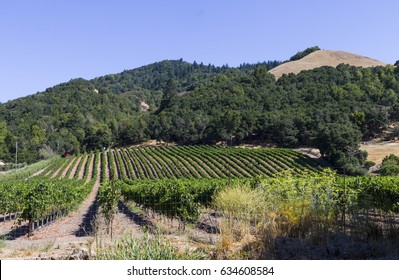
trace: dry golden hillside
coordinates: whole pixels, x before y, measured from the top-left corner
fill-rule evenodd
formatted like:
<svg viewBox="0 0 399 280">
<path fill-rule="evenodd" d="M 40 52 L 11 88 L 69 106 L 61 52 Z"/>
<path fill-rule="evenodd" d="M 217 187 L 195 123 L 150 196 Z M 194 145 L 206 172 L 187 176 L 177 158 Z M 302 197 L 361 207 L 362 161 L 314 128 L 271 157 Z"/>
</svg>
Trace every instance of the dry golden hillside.
<svg viewBox="0 0 399 280">
<path fill-rule="evenodd" d="M 284 74 L 292 73 L 297 74 L 304 70 L 309 70 L 320 67 L 325 66 L 330 66 L 335 67 L 341 63 L 348 64 L 353 66 L 362 67 L 366 67 L 383 66 L 388 64 L 370 58 L 346 52 L 340 51 L 324 50 L 320 50 L 312 53 L 299 60 L 285 63 L 280 65 L 274 69 L 270 70 L 270 73 L 274 74 L 277 80 L 279 78 Z"/>
<path fill-rule="evenodd" d="M 362 144 L 360 148 L 362 150 L 368 151 L 368 155 L 367 159 L 375 162 L 379 165 L 385 157 L 391 154 L 393 154 L 399 156 L 399 143 L 397 142 L 382 142 L 380 143 L 374 143 L 376 144 L 370 143 Z"/>
</svg>

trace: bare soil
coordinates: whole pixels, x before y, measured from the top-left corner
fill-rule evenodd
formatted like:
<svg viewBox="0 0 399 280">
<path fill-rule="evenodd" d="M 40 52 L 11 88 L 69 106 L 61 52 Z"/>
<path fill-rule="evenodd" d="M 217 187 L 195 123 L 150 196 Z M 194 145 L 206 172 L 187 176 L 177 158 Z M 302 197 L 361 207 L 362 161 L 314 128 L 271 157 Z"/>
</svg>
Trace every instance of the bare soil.
<svg viewBox="0 0 399 280">
<path fill-rule="evenodd" d="M 72 159 L 69 163 L 64 169 L 61 174 L 60 178 L 65 178 L 67 173 L 68 173 L 69 170 L 76 160 L 77 159 Z"/>
<path fill-rule="evenodd" d="M 83 160 L 83 162 L 81 170 L 80 170 L 78 175 L 78 179 L 83 179 L 85 170 L 85 166 L 87 162 L 88 158 L 88 156 L 87 154 Z"/>
<path fill-rule="evenodd" d="M 39 175 L 45 171 L 45 168 L 44 168 L 40 170 L 31 175 L 30 177 L 34 177 Z"/>
<path fill-rule="evenodd" d="M 82 160 L 82 156 L 80 157 L 76 160 L 72 170 L 70 173 L 69 177 L 67 178 L 72 179 L 75 177 L 75 176 L 77 169 L 78 166 L 81 160 Z"/>
</svg>

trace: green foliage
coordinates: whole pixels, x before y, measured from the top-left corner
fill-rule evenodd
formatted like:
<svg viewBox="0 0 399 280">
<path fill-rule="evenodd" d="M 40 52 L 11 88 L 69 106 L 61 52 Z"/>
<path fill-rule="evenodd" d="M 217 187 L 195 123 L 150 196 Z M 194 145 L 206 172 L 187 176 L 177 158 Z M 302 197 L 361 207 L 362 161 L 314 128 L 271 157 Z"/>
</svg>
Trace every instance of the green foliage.
<svg viewBox="0 0 399 280">
<path fill-rule="evenodd" d="M 316 147 L 318 148 L 323 156 L 330 157 L 334 154 L 338 152 L 347 152 L 358 148 L 358 144 L 361 139 L 361 135 L 360 131 L 351 128 L 351 124 L 328 123 L 330 124 L 325 124 L 323 128 L 319 132 L 314 142 Z"/>
<path fill-rule="evenodd" d="M 382 165 L 380 169 L 380 174 L 384 176 L 398 176 L 399 174 L 399 165 Z"/>
<path fill-rule="evenodd" d="M 160 181 L 146 181 L 142 182 L 136 181 L 133 183 L 127 184 L 119 182 L 116 183 L 118 187 L 122 189 L 122 194 L 126 200 L 132 200 L 145 208 L 148 208 L 158 212 L 170 218 L 179 218 L 183 223 L 188 222 L 195 222 L 199 216 L 199 204 L 200 198 L 198 195 L 198 190 L 194 190 L 188 182 L 177 180 L 162 180 Z"/>
<path fill-rule="evenodd" d="M 118 167 L 121 171 L 120 178 L 126 181 L 137 179 L 192 178 L 238 178 L 262 176 L 267 177 L 275 175 L 284 170 L 291 170 L 293 173 L 300 174 L 304 172 L 319 172 L 323 169 L 316 161 L 301 153 L 287 149 L 277 148 L 267 148 L 251 149 L 231 147 L 217 147 L 202 145 L 197 146 L 145 147 L 126 149 L 121 149 L 122 155 L 115 150 L 119 162 Z M 110 167 L 111 175 L 114 171 L 115 167 L 115 162 L 110 162 Z M 103 155 L 104 159 L 103 170 L 106 168 L 105 155 Z M 103 180 L 105 180 L 105 173 L 102 174 Z M 114 161 L 113 157 L 110 157 L 110 161 Z"/>
<path fill-rule="evenodd" d="M 10 154 L 8 149 L 6 145 L 6 138 L 8 134 L 7 126 L 6 122 L 0 121 L 0 159 L 3 160 L 9 160 L 10 158 Z"/>
<path fill-rule="evenodd" d="M 317 175 L 311 175 L 293 176 L 290 172 L 286 172 L 275 178 L 230 180 L 224 179 L 190 179 L 151 181 L 134 181 L 128 184 L 120 182 L 116 183 L 122 190 L 122 194 L 126 200 L 131 200 L 145 208 L 149 208 L 169 217 L 174 217 L 194 221 L 197 215 L 189 215 L 197 212 L 199 205 L 212 205 L 232 223 L 240 221 L 252 225 L 260 223 L 278 223 L 278 231 L 287 236 L 300 236 L 304 237 L 328 232 L 332 227 L 341 226 L 341 218 L 345 213 L 354 219 L 363 211 L 378 209 L 387 213 L 398 213 L 399 189 L 399 177 L 341 177 L 326 169 L 324 173 Z"/>
<path fill-rule="evenodd" d="M 118 210 L 117 206 L 121 196 L 121 189 L 118 187 L 116 187 L 114 181 L 107 181 L 102 183 L 99 189 L 98 198 L 98 202 L 101 209 L 101 213 L 104 217 L 106 222 L 108 233 L 111 229 L 111 235 L 112 233 L 112 225 L 114 217 Z"/>
<path fill-rule="evenodd" d="M 367 170 L 372 167 L 376 165 L 377 164 L 373 161 L 370 161 L 368 160 L 364 162 L 364 166 Z"/>
<path fill-rule="evenodd" d="M 163 92 L 163 94 L 160 106 L 159 111 L 161 111 L 167 108 L 171 108 L 175 104 L 177 97 L 177 93 L 176 84 L 174 80 L 173 79 L 169 79 L 167 83 Z"/>
<path fill-rule="evenodd" d="M 103 246 L 103 247 L 97 249 L 96 259 L 101 260 L 200 260 L 205 258 L 205 256 L 199 252 L 187 252 L 189 251 L 180 252 L 178 248 L 173 245 L 170 241 L 162 238 L 159 234 L 153 235 L 145 234 L 143 238 L 137 239 L 129 235 L 124 236 L 115 242 L 112 246 L 108 247 Z"/>
<path fill-rule="evenodd" d="M 61 162 L 60 157 L 54 157 L 49 159 L 32 164 L 20 169 L 11 170 L 5 173 L 1 174 L 0 175 L 0 181 L 13 180 L 22 180 L 27 178 L 31 176 L 35 173 L 42 169 L 48 168 L 49 167 L 57 162 Z"/>
<path fill-rule="evenodd" d="M 240 220 L 247 222 L 256 222 L 263 218 L 265 214 L 266 205 L 268 202 L 263 199 L 262 194 L 259 189 L 255 188 L 256 189 L 251 188 L 249 182 L 235 182 L 233 186 L 226 187 L 217 192 L 213 199 L 213 205 L 215 209 L 221 213 L 232 223 L 235 221 Z"/>
<path fill-rule="evenodd" d="M 393 154 L 390 154 L 383 159 L 380 170 L 379 171 L 381 175 L 386 176 L 398 176 L 399 174 L 399 157 Z"/>
<path fill-rule="evenodd" d="M 342 64 L 335 67 L 322 67 L 294 75 L 285 75 L 276 81 L 267 71 L 279 62 L 271 62 L 251 65 L 245 64 L 239 68 L 219 67 L 194 63 L 179 61 L 164 61 L 135 69 L 90 80 L 78 79 L 52 87 L 41 93 L 0 104 L 0 158 L 11 162 L 15 153 L 15 141 L 19 143 L 18 156 L 21 162 L 33 162 L 47 156 L 45 150 L 61 154 L 65 152 L 80 153 L 109 147 L 130 145 L 151 139 L 174 141 L 180 144 L 200 144 L 227 141 L 233 146 L 249 140 L 286 147 L 318 145 L 328 159 L 340 152 L 354 151 L 361 140 L 374 137 L 386 129 L 387 125 L 399 119 L 399 97 L 399 73 L 395 67 L 358 68 Z M 143 100 L 150 105 L 150 112 L 140 112 L 140 104 Z M 313 47 L 297 55 L 302 56 L 319 48 Z"/>
<path fill-rule="evenodd" d="M 321 49 L 317 46 L 313 46 L 315 47 L 310 47 L 306 49 L 303 51 L 299 52 L 290 58 L 290 61 L 295 61 L 300 59 L 308 55 L 313 52 L 320 50 Z"/>
<path fill-rule="evenodd" d="M 391 154 L 387 156 L 383 159 L 382 164 L 383 165 L 399 165 L 399 157 L 393 154 Z"/>
<path fill-rule="evenodd" d="M 89 192 L 92 185 L 76 180 L 63 180 L 40 178 L 34 178 L 27 180 L 5 181 L 0 181 L 0 198 L 1 196 L 0 209 L 0 213 L 21 213 L 20 218 L 31 222 L 48 216 L 73 210 L 82 202 Z"/>
<path fill-rule="evenodd" d="M 390 140 L 394 139 L 399 137 L 399 127 L 397 124 L 393 129 L 391 134 L 390 136 Z"/>
</svg>

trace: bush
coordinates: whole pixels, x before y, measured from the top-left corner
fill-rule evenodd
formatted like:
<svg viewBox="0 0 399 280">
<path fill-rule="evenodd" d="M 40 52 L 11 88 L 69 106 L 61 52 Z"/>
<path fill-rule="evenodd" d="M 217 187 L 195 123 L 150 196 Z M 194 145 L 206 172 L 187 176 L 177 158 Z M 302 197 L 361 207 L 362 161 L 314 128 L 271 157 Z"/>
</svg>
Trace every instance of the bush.
<svg viewBox="0 0 399 280">
<path fill-rule="evenodd" d="M 214 207 L 231 221 L 236 220 L 243 220 L 247 222 L 255 221 L 261 218 L 264 214 L 265 208 L 265 204 L 261 194 L 259 190 L 255 189 L 251 189 L 249 184 L 241 183 L 243 184 L 238 183 L 238 184 L 229 188 L 225 188 L 218 192 L 214 198 L 213 203 Z"/>
<path fill-rule="evenodd" d="M 347 164 L 343 166 L 343 168 L 345 171 L 345 175 L 352 176 L 363 176 L 367 175 L 367 170 L 358 165 L 352 164 Z"/>
<path fill-rule="evenodd" d="M 290 58 L 290 61 L 295 61 L 300 59 L 312 53 L 313 52 L 320 50 L 321 49 L 317 46 L 313 46 L 315 47 L 310 47 L 301 52 L 299 52 Z"/>
<path fill-rule="evenodd" d="M 380 174 L 384 176 L 395 176 L 399 175 L 399 165 L 397 165 L 385 164 L 384 166 L 383 164 L 380 170 Z"/>
<path fill-rule="evenodd" d="M 399 175 L 399 157 L 395 155 L 391 154 L 390 154 L 383 159 L 382 164 L 380 170 L 380 174 L 384 176 L 395 176 Z"/>
<path fill-rule="evenodd" d="M 376 165 L 376 163 L 372 161 L 365 161 L 364 164 L 364 168 L 368 169 L 367 170 L 372 167 Z"/>
<path fill-rule="evenodd" d="M 393 154 L 391 154 L 385 157 L 384 158 L 382 162 L 382 165 L 399 165 L 399 157 Z"/>
</svg>

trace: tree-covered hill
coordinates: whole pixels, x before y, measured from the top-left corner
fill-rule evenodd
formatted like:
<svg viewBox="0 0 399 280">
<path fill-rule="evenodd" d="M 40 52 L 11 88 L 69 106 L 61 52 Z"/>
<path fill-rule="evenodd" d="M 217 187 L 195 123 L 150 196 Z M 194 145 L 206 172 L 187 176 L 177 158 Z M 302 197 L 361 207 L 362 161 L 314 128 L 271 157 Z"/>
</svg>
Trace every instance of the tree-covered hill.
<svg viewBox="0 0 399 280">
<path fill-rule="evenodd" d="M 223 140 L 233 145 L 252 140 L 284 147 L 296 147 L 306 145 L 318 147 L 324 156 L 337 166 L 354 170 L 364 161 L 364 154 L 358 152 L 358 145 L 362 139 L 368 139 L 380 133 L 390 123 L 399 119 L 399 68 L 390 65 L 371 68 L 360 68 L 342 64 L 335 67 L 323 67 L 295 74 L 285 75 L 276 81 L 274 76 L 267 71 L 281 63 L 277 61 L 254 64 L 244 64 L 237 68 L 206 65 L 177 60 L 160 62 L 130 70 L 97 78 L 90 81 L 79 79 L 55 86 L 37 94 L 0 104 L 0 158 L 11 162 L 15 149 L 15 143 L 19 142 L 19 161 L 32 162 L 55 153 L 71 152 L 75 153 L 112 146 L 124 146 L 142 142 L 148 139 L 160 139 L 186 144 L 212 143 Z M 140 108 L 142 100 L 150 105 L 150 110 L 144 113 Z"/>
<path fill-rule="evenodd" d="M 39 93 L 0 104 L 0 159 L 12 161 L 15 153 L 16 141 L 19 145 L 19 161 L 32 162 L 54 153 L 61 154 L 65 152 L 81 152 L 116 145 L 130 144 L 132 142 L 138 142 L 151 136 L 147 128 L 151 115 L 140 112 L 141 101 L 149 104 L 150 110 L 155 111 L 160 105 L 164 88 L 168 80 L 173 79 L 176 85 L 176 90 L 182 95 L 193 90 L 202 84 L 213 79 L 217 75 L 223 73 L 229 76 L 240 76 L 251 71 L 258 65 L 264 65 L 268 70 L 282 63 L 277 61 L 272 61 L 255 64 L 244 64 L 238 68 L 233 68 L 226 66 L 218 67 L 195 62 L 191 64 L 180 60 L 166 60 L 131 70 L 127 70 L 117 74 L 112 74 L 90 80 L 76 79 L 47 89 Z"/>
</svg>

